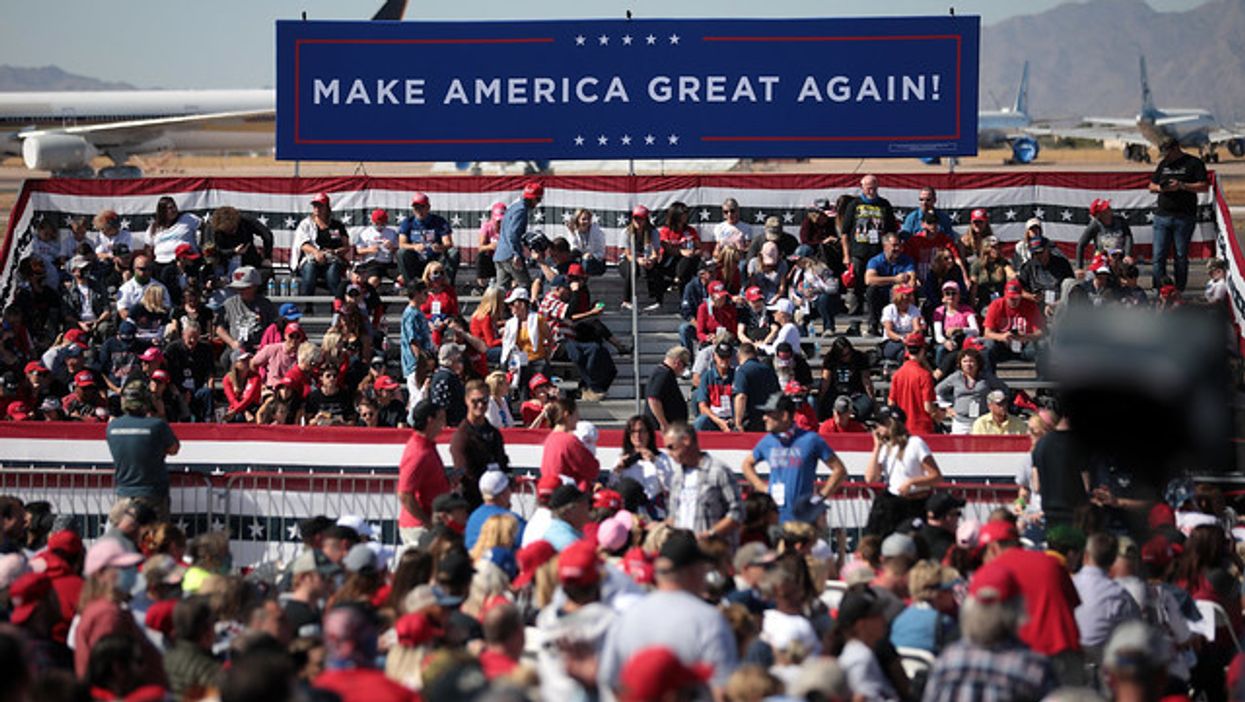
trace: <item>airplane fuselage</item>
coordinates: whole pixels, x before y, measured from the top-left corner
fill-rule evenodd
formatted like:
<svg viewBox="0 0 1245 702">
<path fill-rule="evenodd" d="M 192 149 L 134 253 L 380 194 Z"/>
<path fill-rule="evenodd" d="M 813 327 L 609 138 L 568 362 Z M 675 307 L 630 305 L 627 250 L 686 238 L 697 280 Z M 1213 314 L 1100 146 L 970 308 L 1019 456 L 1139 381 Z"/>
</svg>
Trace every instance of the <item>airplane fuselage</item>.
<svg viewBox="0 0 1245 702">
<path fill-rule="evenodd" d="M 1202 147 L 1209 143 L 1209 133 L 1218 127 L 1216 120 L 1207 110 L 1168 110 L 1156 109 L 1137 114 L 1137 126 L 1142 135 L 1149 141 L 1156 146 L 1166 138 L 1175 138 L 1183 147 Z"/>
</svg>

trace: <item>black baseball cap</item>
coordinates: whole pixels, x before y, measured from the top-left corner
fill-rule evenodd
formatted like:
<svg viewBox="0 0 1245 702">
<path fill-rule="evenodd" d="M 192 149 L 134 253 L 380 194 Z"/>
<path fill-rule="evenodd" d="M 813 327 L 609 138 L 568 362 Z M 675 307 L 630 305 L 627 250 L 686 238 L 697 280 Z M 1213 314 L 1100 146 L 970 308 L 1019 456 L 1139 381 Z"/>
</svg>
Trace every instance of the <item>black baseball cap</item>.
<svg viewBox="0 0 1245 702">
<path fill-rule="evenodd" d="M 838 627 L 847 628 L 866 618 L 883 615 L 884 607 L 879 597 L 867 586 L 859 586 L 849 589 L 840 602 L 836 623 Z"/>
<path fill-rule="evenodd" d="M 695 538 L 689 531 L 680 530 L 672 533 L 661 547 L 658 557 L 669 561 L 669 570 L 679 570 L 700 563 L 711 562 L 711 558 L 701 549 Z"/>
<path fill-rule="evenodd" d="M 721 342 L 714 347 L 714 354 L 719 357 L 728 358 L 734 355 L 734 348 L 729 343 Z"/>
<path fill-rule="evenodd" d="M 434 513 L 445 513 L 453 511 L 457 509 L 469 509 L 470 505 L 466 499 L 455 493 L 445 493 L 437 496 L 433 501 L 432 508 Z"/>
<path fill-rule="evenodd" d="M 949 493 L 945 492 L 937 492 L 929 497 L 926 504 L 926 511 L 936 518 L 944 518 L 951 510 L 961 508 L 965 505 L 965 501 L 960 499 Z"/>
<path fill-rule="evenodd" d="M 550 509 L 557 509 L 569 505 L 586 497 L 585 493 L 579 490 L 576 486 L 568 484 L 562 484 L 555 489 L 550 497 L 548 505 Z"/>
</svg>

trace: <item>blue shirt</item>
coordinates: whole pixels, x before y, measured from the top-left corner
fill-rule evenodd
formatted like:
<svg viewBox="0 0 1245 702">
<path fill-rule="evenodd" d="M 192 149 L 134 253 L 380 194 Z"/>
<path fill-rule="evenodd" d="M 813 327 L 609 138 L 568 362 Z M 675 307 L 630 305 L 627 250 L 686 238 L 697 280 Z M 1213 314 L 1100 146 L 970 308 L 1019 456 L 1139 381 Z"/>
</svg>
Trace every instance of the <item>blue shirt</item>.
<svg viewBox="0 0 1245 702">
<path fill-rule="evenodd" d="M 427 318 L 421 310 L 408 304 L 403 313 L 401 321 L 401 354 L 404 378 L 415 372 L 417 361 L 416 354 L 410 349 L 412 342 L 430 354 L 434 352 L 431 333 Z"/>
<path fill-rule="evenodd" d="M 443 238 L 452 235 L 452 230 L 448 222 L 441 216 L 431 213 L 423 221 L 412 215 L 403 219 L 399 227 L 399 236 L 406 236 L 409 243 L 415 243 L 434 244 L 443 243 Z M 430 249 L 426 249 L 422 252 L 415 252 L 423 259 L 435 255 Z"/>
<path fill-rule="evenodd" d="M 698 277 L 686 283 L 682 292 L 680 309 L 680 313 L 684 320 L 689 321 L 695 321 L 700 304 L 707 298 L 707 290 L 705 286 Z"/>
<path fill-rule="evenodd" d="M 550 523 L 548 528 L 542 538 L 551 544 L 555 549 L 559 553 L 579 539 L 583 536 L 568 523 L 555 517 Z"/>
<path fill-rule="evenodd" d="M 916 233 L 921 229 L 924 216 L 924 212 L 920 207 L 908 213 L 904 220 L 900 230 L 900 237 L 905 241 L 912 235 Z M 938 227 L 950 236 L 955 237 L 956 233 L 951 219 L 944 210 L 935 208 L 934 212 L 938 219 Z"/>
<path fill-rule="evenodd" d="M 521 254 L 523 238 L 528 226 L 528 208 L 525 201 L 521 198 L 507 207 L 500 226 L 500 235 L 498 245 L 493 258 L 497 261 L 510 261 Z"/>
<path fill-rule="evenodd" d="M 780 522 L 790 521 L 794 516 L 797 503 L 813 494 L 818 460 L 828 462 L 835 456 L 834 452 L 817 433 L 794 428 L 789 438 L 775 434 L 767 434 L 757 444 L 752 453 L 754 460 L 766 462 L 769 467 L 769 492 L 779 507 Z"/>
<path fill-rule="evenodd" d="M 866 269 L 875 271 L 878 276 L 895 276 L 903 272 L 915 272 L 915 262 L 907 254 L 899 253 L 894 262 L 889 261 L 883 252 L 868 260 Z M 889 289 L 889 284 L 882 287 Z"/>
<path fill-rule="evenodd" d="M 743 393 L 747 395 L 745 410 L 747 416 L 739 419 L 742 424 L 756 412 L 756 408 L 764 404 L 771 395 L 780 391 L 777 375 L 773 369 L 753 357 L 736 369 L 734 382 L 732 390 L 735 395 Z"/>
<path fill-rule="evenodd" d="M 464 534 L 464 545 L 469 550 L 473 548 L 478 539 L 483 524 L 491 517 L 498 515 L 507 515 L 513 517 L 518 522 L 518 529 L 516 533 L 515 544 L 521 543 L 523 529 L 526 527 L 523 519 L 513 512 L 499 506 L 490 504 L 483 504 L 472 512 L 467 521 Z"/>
<path fill-rule="evenodd" d="M 939 612 L 927 604 L 913 605 L 906 607 L 891 623 L 890 640 L 893 646 L 921 649 L 937 655 L 954 636 L 956 628 L 955 623 L 950 617 Z"/>
</svg>

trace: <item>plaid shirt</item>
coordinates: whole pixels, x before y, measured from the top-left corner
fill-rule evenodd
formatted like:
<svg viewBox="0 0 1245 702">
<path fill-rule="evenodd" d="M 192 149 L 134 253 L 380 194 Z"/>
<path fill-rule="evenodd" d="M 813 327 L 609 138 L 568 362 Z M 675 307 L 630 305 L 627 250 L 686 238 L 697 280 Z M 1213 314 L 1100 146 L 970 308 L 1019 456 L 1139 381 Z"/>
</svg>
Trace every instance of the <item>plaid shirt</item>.
<svg viewBox="0 0 1245 702">
<path fill-rule="evenodd" d="M 1037 653 L 1015 640 L 984 648 L 962 640 L 947 647 L 935 662 L 924 689 L 923 702 L 1006 702 L 1042 699 L 1058 686 L 1049 659 Z"/>
<path fill-rule="evenodd" d="M 539 312 L 549 325 L 554 335 L 554 342 L 559 343 L 569 338 L 574 338 L 568 318 L 570 314 L 570 307 L 568 303 L 558 298 L 553 292 L 549 292 L 542 299 L 539 306 Z"/>
<path fill-rule="evenodd" d="M 739 487 L 734 474 L 724 463 L 703 452 L 697 468 L 686 467 L 672 460 L 673 469 L 669 494 L 668 513 L 672 522 L 680 528 L 689 528 L 696 533 L 707 531 L 728 515 L 741 523 L 743 516 Z M 680 523 L 680 508 L 683 498 L 685 474 L 690 470 L 700 471 L 695 502 L 695 514 L 691 524 Z"/>
</svg>

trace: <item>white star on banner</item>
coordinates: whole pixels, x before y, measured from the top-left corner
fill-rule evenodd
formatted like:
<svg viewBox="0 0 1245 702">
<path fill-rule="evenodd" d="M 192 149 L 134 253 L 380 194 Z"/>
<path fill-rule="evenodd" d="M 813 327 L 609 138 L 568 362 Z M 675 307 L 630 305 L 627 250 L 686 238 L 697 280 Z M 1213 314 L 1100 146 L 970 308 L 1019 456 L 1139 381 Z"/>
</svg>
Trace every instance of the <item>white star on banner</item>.
<svg viewBox="0 0 1245 702">
<path fill-rule="evenodd" d="M 957 211 L 953 211 L 949 213 L 949 218 L 954 222 L 958 223 L 960 218 L 960 213 Z"/>
<path fill-rule="evenodd" d="M 646 36 L 646 44 L 651 46 L 656 44 L 657 39 L 654 35 L 650 34 L 650 35 Z"/>
<path fill-rule="evenodd" d="M 64 219 L 64 227 L 67 228 L 71 225 L 74 219 L 72 215 L 66 215 Z"/>
<path fill-rule="evenodd" d="M 1128 212 L 1123 210 L 1114 211 L 1115 216 L 1118 216 L 1127 221 L 1128 216 Z"/>
<path fill-rule="evenodd" d="M 1154 213 L 1151 211 L 1146 213 L 1146 219 L 1148 222 L 1152 222 L 1154 218 Z"/>
<path fill-rule="evenodd" d="M 1038 208 L 1034 210 L 1034 216 L 1039 219 L 1044 219 L 1045 214 L 1045 210 L 1042 208 Z"/>
<path fill-rule="evenodd" d="M 45 220 L 45 215 L 41 213 L 34 218 L 35 223 L 41 223 Z"/>
<path fill-rule="evenodd" d="M 679 139 L 678 135 L 673 134 L 668 137 L 668 141 L 670 145 L 677 145 Z"/>
<path fill-rule="evenodd" d="M 382 533 L 382 529 L 381 524 L 377 523 L 368 523 L 368 525 L 371 529 L 374 534 L 379 535 Z"/>
<path fill-rule="evenodd" d="M 544 212 L 538 209 L 533 215 L 534 219 L 538 222 L 543 222 L 545 217 Z"/>
<path fill-rule="evenodd" d="M 453 215 L 451 218 L 451 225 L 455 227 L 461 226 L 462 220 L 459 215 Z"/>
<path fill-rule="evenodd" d="M 189 526 L 185 519 L 181 517 L 175 525 L 184 534 L 185 534 Z"/>
<path fill-rule="evenodd" d="M 655 142 L 655 136 L 649 134 L 644 137 L 645 145 L 653 145 Z"/>
<path fill-rule="evenodd" d="M 1006 220 L 1014 220 L 1018 214 L 1016 210 L 1010 208 L 1004 213 Z"/>
<path fill-rule="evenodd" d="M 563 213 L 562 218 L 563 222 L 565 223 L 569 222 L 573 215 L 570 211 Z"/>
<path fill-rule="evenodd" d="M 898 209 L 894 209 L 894 215 L 897 220 L 902 221 L 905 219 L 905 211 Z"/>
<path fill-rule="evenodd" d="M 794 219 L 794 214 L 790 212 L 785 212 L 783 215 L 783 221 L 788 224 L 793 223 Z"/>
<path fill-rule="evenodd" d="M 100 524 L 100 534 L 102 535 L 106 533 L 109 527 L 108 521 L 106 521 Z"/>
<path fill-rule="evenodd" d="M 575 146 L 583 146 L 585 141 L 584 137 L 581 135 L 577 135 L 574 139 Z"/>
<path fill-rule="evenodd" d="M 268 227 L 269 218 L 261 215 L 261 216 L 257 218 L 257 221 L 261 223 L 264 227 Z"/>
<path fill-rule="evenodd" d="M 700 221 L 707 221 L 710 219 L 711 215 L 710 211 L 706 209 L 699 210 Z"/>
<path fill-rule="evenodd" d="M 632 138 L 628 135 L 623 135 L 620 140 L 623 146 L 628 146 L 631 144 Z"/>
<path fill-rule="evenodd" d="M 301 534 L 298 523 L 294 523 L 287 527 L 288 538 L 291 540 L 301 540 Z"/>
<path fill-rule="evenodd" d="M 598 37 L 599 45 L 604 46 L 608 45 L 609 41 L 609 37 L 604 34 Z"/>
<path fill-rule="evenodd" d="M 284 228 L 288 230 L 293 229 L 296 223 L 293 217 L 287 217 L 284 221 Z"/>
<path fill-rule="evenodd" d="M 608 144 L 608 138 L 604 135 L 600 135 L 597 139 L 599 145 L 604 146 Z"/>
<path fill-rule="evenodd" d="M 585 37 L 581 35 L 577 35 L 575 38 L 575 42 L 577 46 L 585 46 Z"/>
<path fill-rule="evenodd" d="M 132 222 L 128 219 L 122 219 L 120 225 L 121 229 L 129 229 Z"/>
<path fill-rule="evenodd" d="M 626 215 L 619 213 L 616 218 L 616 226 L 622 227 L 626 225 L 628 219 Z"/>
<path fill-rule="evenodd" d="M 1061 211 L 1060 215 L 1062 221 L 1071 221 L 1073 213 L 1069 210 L 1065 209 L 1065 210 Z"/>
<path fill-rule="evenodd" d="M 247 526 L 252 540 L 258 540 L 262 538 L 264 534 L 264 528 L 258 521 L 254 521 Z"/>
<path fill-rule="evenodd" d="M 680 38 L 678 34 L 673 34 L 669 37 L 669 41 L 671 45 L 678 45 Z"/>
<path fill-rule="evenodd" d="M 144 229 L 150 229 L 154 223 L 154 218 L 150 217 L 146 219 L 146 223 L 143 226 Z"/>
<path fill-rule="evenodd" d="M 350 213 L 344 213 L 341 218 L 342 222 L 347 225 L 351 224 L 352 216 Z"/>
<path fill-rule="evenodd" d="M 225 524 L 217 519 L 213 519 L 210 526 L 210 530 L 213 532 L 225 532 Z"/>
<path fill-rule="evenodd" d="M 622 44 L 629 46 L 632 44 L 632 39 L 633 39 L 631 35 L 624 35 L 622 38 Z"/>
<path fill-rule="evenodd" d="M 755 221 L 758 223 L 762 223 L 766 220 L 766 215 L 763 211 L 758 211 L 755 215 Z"/>
</svg>

